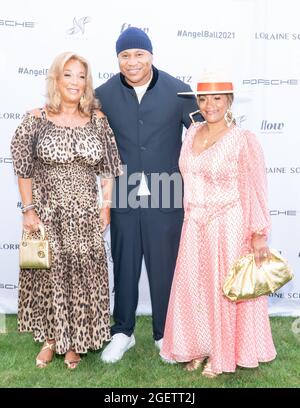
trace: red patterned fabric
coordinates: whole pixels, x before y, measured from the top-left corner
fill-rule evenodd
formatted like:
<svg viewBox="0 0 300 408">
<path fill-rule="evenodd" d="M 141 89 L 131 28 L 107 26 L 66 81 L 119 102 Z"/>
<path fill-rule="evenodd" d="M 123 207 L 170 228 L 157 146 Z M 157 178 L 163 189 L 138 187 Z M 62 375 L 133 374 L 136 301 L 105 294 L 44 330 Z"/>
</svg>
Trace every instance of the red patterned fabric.
<svg viewBox="0 0 300 408">
<path fill-rule="evenodd" d="M 225 277 L 235 260 L 248 251 L 251 234 L 256 231 L 268 232 L 270 228 L 270 220 L 267 205 L 267 191 L 264 159 L 261 147 L 254 134 L 234 126 L 217 142 L 199 155 L 194 155 L 192 149 L 193 140 L 197 126 L 203 126 L 203 123 L 190 126 L 184 141 L 179 162 L 184 181 L 184 196 L 185 215 L 179 251 L 169 304 L 161 355 L 168 359 L 184 362 L 203 357 L 210 357 L 213 371 L 217 373 L 234 372 L 237 365 L 247 367 L 257 367 L 259 363 L 273 360 L 276 355 L 269 322 L 267 296 L 248 301 L 233 303 L 223 296 L 222 289 Z"/>
</svg>

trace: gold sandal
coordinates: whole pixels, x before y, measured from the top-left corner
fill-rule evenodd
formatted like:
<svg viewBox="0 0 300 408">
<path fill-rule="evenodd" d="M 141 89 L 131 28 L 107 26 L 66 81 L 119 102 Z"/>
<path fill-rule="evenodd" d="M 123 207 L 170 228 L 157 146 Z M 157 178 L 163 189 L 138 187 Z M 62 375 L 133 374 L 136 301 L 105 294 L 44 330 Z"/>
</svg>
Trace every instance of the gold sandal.
<svg viewBox="0 0 300 408">
<path fill-rule="evenodd" d="M 81 359 L 73 361 L 65 360 L 64 361 L 64 362 L 67 366 L 68 369 L 76 369 L 78 365 L 81 360 Z"/>
<path fill-rule="evenodd" d="M 219 374 L 214 372 L 212 369 L 212 366 L 210 361 L 208 361 L 205 365 L 203 371 L 202 370 L 202 375 L 208 378 L 214 378 L 218 376 Z"/>
<path fill-rule="evenodd" d="M 54 352 L 55 352 L 55 342 L 51 343 L 50 343 L 46 340 L 36 359 L 36 367 L 39 368 L 44 368 L 52 361 Z M 46 350 L 50 350 L 53 352 L 50 360 L 42 360 L 38 358 L 39 354 Z"/>
<path fill-rule="evenodd" d="M 202 363 L 204 359 L 194 359 L 185 364 L 184 370 L 189 371 L 193 371 L 198 369 Z"/>
<path fill-rule="evenodd" d="M 66 358 L 64 360 L 65 365 L 66 363 L 67 368 L 73 370 L 71 369 L 76 369 L 78 365 L 81 360 L 80 356 L 79 355 L 79 359 L 73 360 L 75 359 L 70 360 Z M 75 353 L 73 354 L 79 354 L 77 353 L 73 352 Z"/>
</svg>

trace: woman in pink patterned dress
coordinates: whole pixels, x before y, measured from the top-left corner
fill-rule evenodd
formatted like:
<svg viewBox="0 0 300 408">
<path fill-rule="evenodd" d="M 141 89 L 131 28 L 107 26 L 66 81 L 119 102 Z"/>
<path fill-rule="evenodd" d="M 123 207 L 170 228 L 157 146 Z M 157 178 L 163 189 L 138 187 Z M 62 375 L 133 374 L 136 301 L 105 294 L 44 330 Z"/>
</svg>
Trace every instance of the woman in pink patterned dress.
<svg viewBox="0 0 300 408">
<path fill-rule="evenodd" d="M 204 362 L 203 375 L 211 378 L 224 372 L 235 372 L 237 366 L 248 367 L 257 367 L 259 363 L 274 360 L 276 353 L 272 338 L 268 313 L 268 298 L 264 296 L 252 300 L 235 303 L 224 297 L 222 290 L 224 280 L 230 268 L 236 260 L 247 252 L 253 251 L 258 264 L 270 256 L 267 239 L 270 228 L 270 221 L 267 203 L 266 173 L 262 149 L 254 134 L 238 127 L 232 117 L 230 109 L 233 99 L 233 87 L 231 82 L 220 81 L 215 78 L 198 83 L 197 98 L 200 111 L 206 122 L 193 123 L 188 130 L 182 148 L 179 163 L 184 180 L 185 192 L 184 201 L 185 215 L 175 273 L 170 298 L 161 354 L 163 358 L 179 362 L 187 362 L 186 369 L 190 371 L 196 369 Z"/>
</svg>

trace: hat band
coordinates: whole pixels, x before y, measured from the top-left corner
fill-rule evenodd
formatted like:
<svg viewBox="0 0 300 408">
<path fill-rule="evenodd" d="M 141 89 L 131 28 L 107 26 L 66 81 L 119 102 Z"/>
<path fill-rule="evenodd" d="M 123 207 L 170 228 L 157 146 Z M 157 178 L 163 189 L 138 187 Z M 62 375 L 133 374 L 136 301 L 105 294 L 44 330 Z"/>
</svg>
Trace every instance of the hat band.
<svg viewBox="0 0 300 408">
<path fill-rule="evenodd" d="M 206 83 L 198 83 L 197 86 L 197 92 L 214 92 L 212 91 L 221 92 L 227 91 L 229 92 L 233 91 L 233 86 L 231 82 L 210 82 Z"/>
</svg>

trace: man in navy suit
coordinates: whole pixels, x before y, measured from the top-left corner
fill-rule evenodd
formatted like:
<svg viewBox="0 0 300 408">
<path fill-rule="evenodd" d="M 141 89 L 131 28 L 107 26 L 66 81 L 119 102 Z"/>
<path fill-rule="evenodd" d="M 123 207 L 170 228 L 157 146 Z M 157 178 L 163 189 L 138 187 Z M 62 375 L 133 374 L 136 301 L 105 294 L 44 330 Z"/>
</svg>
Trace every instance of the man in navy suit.
<svg viewBox="0 0 300 408">
<path fill-rule="evenodd" d="M 191 123 L 189 113 L 198 109 L 195 98 L 179 97 L 177 93 L 192 90 L 188 85 L 153 66 L 152 44 L 146 32 L 134 27 L 130 27 L 121 33 L 116 43 L 116 49 L 120 70 L 118 74 L 96 89 L 96 94 L 114 132 L 122 161 L 125 166 L 124 175 L 116 179 L 114 204 L 111 210 L 111 244 L 114 267 L 114 281 L 115 301 L 113 314 L 114 324 L 111 329 L 112 339 L 101 355 L 103 361 L 113 363 L 121 359 L 126 351 L 135 345 L 134 329 L 135 325 L 135 315 L 138 302 L 138 287 L 143 256 L 145 261 L 149 281 L 152 309 L 153 335 L 157 349 L 161 348 L 170 291 L 177 255 L 183 218 L 182 197 L 182 182 L 178 166 L 178 162 L 182 141 L 183 124 L 187 129 Z"/>
</svg>

